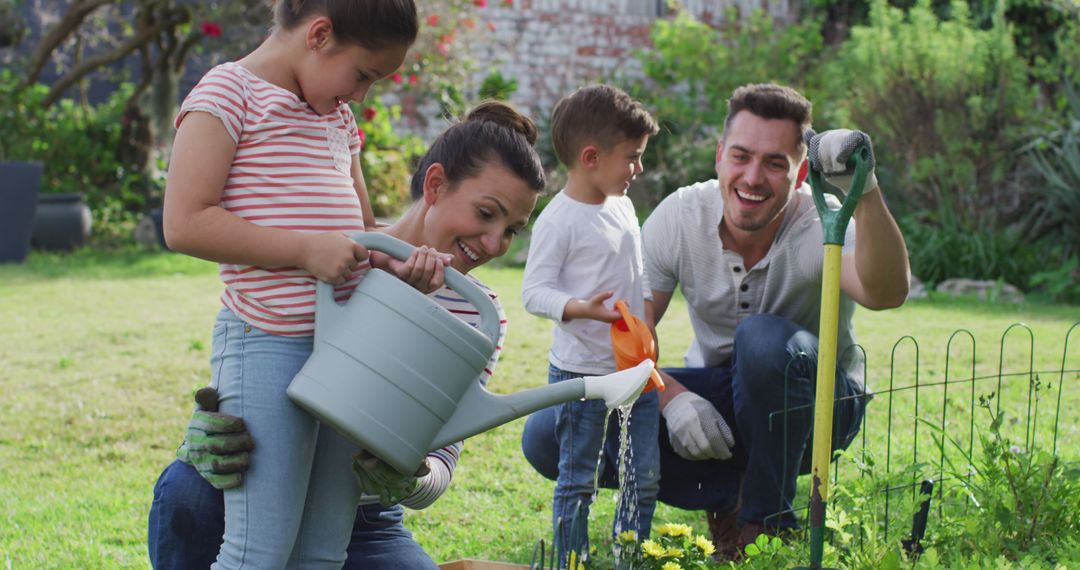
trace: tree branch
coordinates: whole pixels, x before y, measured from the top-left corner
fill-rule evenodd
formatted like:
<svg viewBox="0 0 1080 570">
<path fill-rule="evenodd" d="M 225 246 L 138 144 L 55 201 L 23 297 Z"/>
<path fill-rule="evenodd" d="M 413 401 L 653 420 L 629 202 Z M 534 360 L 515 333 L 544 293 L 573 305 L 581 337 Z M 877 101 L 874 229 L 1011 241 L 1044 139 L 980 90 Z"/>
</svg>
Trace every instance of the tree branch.
<svg viewBox="0 0 1080 570">
<path fill-rule="evenodd" d="M 85 19 L 101 6 L 113 2 L 113 0 L 76 0 L 64 14 L 59 23 L 48 31 L 34 50 L 31 56 L 27 67 L 28 71 L 20 87 L 26 87 L 36 82 L 45 66 L 50 59 L 54 50 L 78 30 Z"/>
<path fill-rule="evenodd" d="M 66 89 L 97 68 L 110 64 L 123 58 L 152 41 L 162 32 L 182 24 L 189 20 L 190 16 L 186 11 L 176 11 L 149 27 L 140 29 L 124 43 L 111 51 L 100 54 L 95 57 L 84 60 L 56 81 L 42 103 L 45 107 L 49 107 L 58 100 Z"/>
</svg>

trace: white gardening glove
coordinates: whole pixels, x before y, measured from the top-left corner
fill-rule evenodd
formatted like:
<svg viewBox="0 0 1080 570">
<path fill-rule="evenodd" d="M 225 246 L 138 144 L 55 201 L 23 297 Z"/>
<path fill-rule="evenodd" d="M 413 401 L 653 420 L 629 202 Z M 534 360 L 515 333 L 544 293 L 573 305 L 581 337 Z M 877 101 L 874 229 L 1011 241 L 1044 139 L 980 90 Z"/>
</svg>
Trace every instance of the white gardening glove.
<svg viewBox="0 0 1080 570">
<path fill-rule="evenodd" d="M 829 183 L 838 188 L 846 195 L 849 191 L 854 173 L 854 169 L 849 169 L 846 163 L 851 154 L 859 145 L 864 144 L 870 149 L 869 169 L 862 193 L 875 189 L 879 185 L 874 172 L 875 162 L 870 136 L 860 131 L 844 129 L 829 130 L 819 134 L 809 128 L 804 134 L 804 140 L 809 148 L 809 157 L 811 164 L 821 172 Z"/>
<path fill-rule="evenodd" d="M 684 459 L 693 460 L 717 459 L 724 460 L 733 457 L 730 449 L 736 445 L 731 429 L 719 412 L 711 403 L 693 392 L 687 391 L 677 394 L 661 411 L 667 423 L 670 442 L 675 452 Z"/>
</svg>

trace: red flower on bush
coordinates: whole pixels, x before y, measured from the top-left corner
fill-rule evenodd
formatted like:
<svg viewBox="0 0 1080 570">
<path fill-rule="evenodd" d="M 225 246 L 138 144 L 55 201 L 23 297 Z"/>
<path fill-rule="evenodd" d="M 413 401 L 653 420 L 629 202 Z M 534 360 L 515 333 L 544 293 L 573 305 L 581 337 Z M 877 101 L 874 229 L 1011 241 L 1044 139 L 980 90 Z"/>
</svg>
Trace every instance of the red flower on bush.
<svg viewBox="0 0 1080 570">
<path fill-rule="evenodd" d="M 403 80 L 403 77 L 401 73 L 396 72 L 390 76 L 391 81 L 396 84 L 398 85 L 402 84 Z"/>
<path fill-rule="evenodd" d="M 478 7 L 482 8 L 487 6 L 487 0 L 474 0 L 474 4 Z"/>
<path fill-rule="evenodd" d="M 436 13 L 428 16 L 426 21 L 428 25 L 434 27 L 439 24 L 440 17 Z"/>
<path fill-rule="evenodd" d="M 415 74 L 410 74 L 408 80 L 409 84 L 412 85 L 416 85 L 418 81 L 418 76 Z"/>
<path fill-rule="evenodd" d="M 363 110 L 363 118 L 367 121 L 372 121 L 377 115 L 377 110 L 372 107 L 365 107 Z"/>
<path fill-rule="evenodd" d="M 362 147 L 365 144 L 366 140 L 366 134 L 364 130 L 362 129 L 358 129 L 358 136 Z"/>
<path fill-rule="evenodd" d="M 222 30 L 219 24 L 209 21 L 203 21 L 201 25 L 201 33 L 206 36 L 212 38 L 216 38 L 221 36 Z"/>
</svg>

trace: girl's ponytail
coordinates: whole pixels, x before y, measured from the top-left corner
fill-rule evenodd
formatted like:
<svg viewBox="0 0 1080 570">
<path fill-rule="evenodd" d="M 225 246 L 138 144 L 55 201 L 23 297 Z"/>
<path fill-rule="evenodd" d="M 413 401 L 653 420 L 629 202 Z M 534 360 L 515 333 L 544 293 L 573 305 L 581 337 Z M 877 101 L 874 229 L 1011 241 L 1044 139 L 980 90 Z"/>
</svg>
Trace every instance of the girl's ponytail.
<svg viewBox="0 0 1080 570">
<path fill-rule="evenodd" d="M 478 105 L 469 112 L 464 120 L 450 127 L 435 140 L 421 160 L 413 176 L 411 184 L 411 196 L 415 201 L 423 197 L 423 182 L 428 168 L 435 163 L 441 164 L 452 187 L 461 180 L 477 176 L 486 163 L 500 164 L 538 193 L 546 187 L 546 178 L 542 164 L 534 147 L 539 134 L 534 122 L 505 102 L 490 100 Z"/>
</svg>

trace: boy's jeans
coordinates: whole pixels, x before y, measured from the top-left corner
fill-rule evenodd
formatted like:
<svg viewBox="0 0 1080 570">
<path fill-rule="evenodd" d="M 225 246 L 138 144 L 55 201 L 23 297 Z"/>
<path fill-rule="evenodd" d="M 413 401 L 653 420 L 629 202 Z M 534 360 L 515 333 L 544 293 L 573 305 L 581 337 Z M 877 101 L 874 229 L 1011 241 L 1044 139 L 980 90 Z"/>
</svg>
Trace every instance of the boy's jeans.
<svg viewBox="0 0 1080 570">
<path fill-rule="evenodd" d="M 571 401 L 554 407 L 555 431 L 559 446 L 558 472 L 553 500 L 553 523 L 560 561 L 564 562 L 569 551 L 577 552 L 579 557 L 588 552 L 588 514 L 595 490 L 594 486 L 602 441 L 606 442 L 603 460 L 609 470 L 617 473 L 620 424 L 618 413 L 613 411 L 608 422 L 606 440 L 604 436 L 604 423 L 609 411 L 602 400 Z M 648 537 L 659 487 L 659 452 L 657 444 L 659 420 L 659 400 L 655 391 L 640 397 L 632 408 L 629 425 L 630 450 L 627 455 L 633 461 L 627 468 L 628 483 L 620 512 L 616 514 L 613 532 L 634 530 L 641 539 Z M 549 366 L 549 384 L 585 375 Z"/>
</svg>

